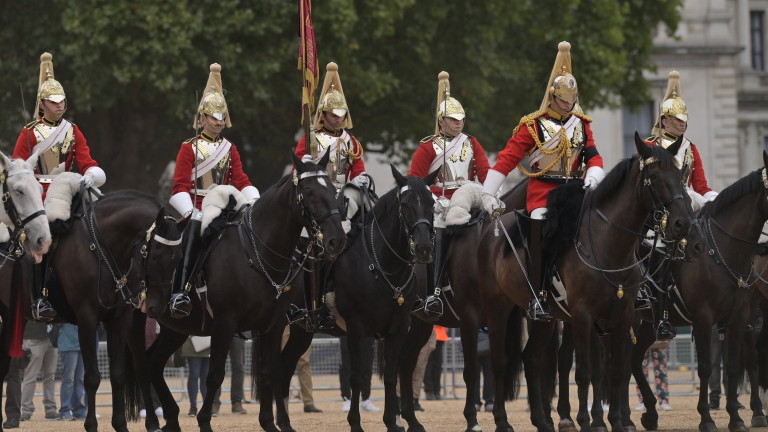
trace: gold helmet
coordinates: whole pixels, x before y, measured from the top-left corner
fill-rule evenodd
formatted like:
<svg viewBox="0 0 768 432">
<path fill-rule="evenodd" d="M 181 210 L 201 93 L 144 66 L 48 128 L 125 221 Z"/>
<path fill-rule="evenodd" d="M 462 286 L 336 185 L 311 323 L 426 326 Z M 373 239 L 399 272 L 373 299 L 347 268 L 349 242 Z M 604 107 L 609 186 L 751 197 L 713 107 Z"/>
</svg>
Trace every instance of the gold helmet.
<svg viewBox="0 0 768 432">
<path fill-rule="evenodd" d="M 572 73 L 570 51 L 571 45 L 568 41 L 563 41 L 558 44 L 558 52 L 547 86 L 547 90 L 545 94 L 541 105 L 540 110 L 544 110 L 548 107 L 550 96 L 554 96 L 574 104 L 572 111 L 577 111 L 578 89 L 576 79 Z"/>
<path fill-rule="evenodd" d="M 338 64 L 331 62 L 326 65 L 326 73 L 318 104 L 315 117 L 314 128 L 320 128 L 322 124 L 322 112 L 331 112 L 336 115 L 341 117 L 346 115 L 346 118 L 341 127 L 345 129 L 353 128 L 353 126 L 347 103 L 345 98 L 338 71 Z"/>
<path fill-rule="evenodd" d="M 223 94 L 223 89 L 221 75 L 221 66 L 217 63 L 210 64 L 210 71 L 208 80 L 197 110 L 193 125 L 195 129 L 202 127 L 200 119 L 200 115 L 208 115 L 219 120 L 226 120 L 226 127 L 232 126 L 228 111 L 227 104 Z"/>
<path fill-rule="evenodd" d="M 54 72 L 51 53 L 45 52 L 40 56 L 40 70 L 37 101 L 35 111 L 37 117 L 42 118 L 43 114 L 41 103 L 45 99 L 57 103 L 64 101 L 66 97 L 63 87 L 58 81 L 54 79 Z"/>
<path fill-rule="evenodd" d="M 668 75 L 668 83 L 661 107 L 661 116 L 668 116 L 677 118 L 685 122 L 688 122 L 688 112 L 686 103 L 682 98 L 682 94 L 680 82 L 680 72 L 672 70 Z M 659 136 L 659 125 L 657 120 L 652 132 L 653 136 Z"/>
<path fill-rule="evenodd" d="M 445 71 L 441 71 L 438 75 L 438 85 L 436 121 L 435 135 L 440 134 L 440 129 L 439 120 L 444 117 L 449 117 L 457 120 L 461 120 L 465 118 L 465 112 L 460 102 L 456 99 L 450 96 L 450 88 L 449 73 Z"/>
</svg>

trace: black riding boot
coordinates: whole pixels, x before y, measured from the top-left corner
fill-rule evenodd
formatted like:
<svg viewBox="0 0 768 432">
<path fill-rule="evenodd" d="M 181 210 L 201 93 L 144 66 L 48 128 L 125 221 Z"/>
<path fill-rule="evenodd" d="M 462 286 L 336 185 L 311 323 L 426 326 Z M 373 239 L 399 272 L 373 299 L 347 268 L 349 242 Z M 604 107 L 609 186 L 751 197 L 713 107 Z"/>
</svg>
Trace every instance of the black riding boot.
<svg viewBox="0 0 768 432">
<path fill-rule="evenodd" d="M 335 316 L 332 314 L 330 309 L 325 304 L 323 296 L 325 290 L 327 278 L 330 270 L 330 263 L 320 260 L 315 257 L 310 257 L 315 263 L 314 268 L 318 275 L 316 282 L 317 284 L 317 296 L 316 303 L 318 307 L 309 311 L 308 316 L 311 328 L 307 330 L 313 332 L 320 331 L 327 331 L 337 329 Z M 311 290 L 313 273 L 308 271 L 305 274 L 305 292 L 307 304 L 312 305 Z M 310 305 L 306 309 L 310 309 Z"/>
<path fill-rule="evenodd" d="M 662 291 L 658 297 L 658 304 L 659 314 L 657 315 L 656 326 L 656 331 L 655 333 L 657 341 L 670 341 L 677 335 L 668 320 L 668 312 L 669 292 Z"/>
<path fill-rule="evenodd" d="M 543 251 L 541 239 L 541 233 L 543 220 L 537 219 L 530 219 L 528 274 L 533 290 L 533 294 L 530 300 L 528 314 L 532 320 L 548 321 L 553 319 L 546 301 L 546 289 L 543 283 L 544 276 L 543 259 Z"/>
<path fill-rule="evenodd" d="M 45 256 L 41 264 L 32 264 L 32 293 L 33 297 L 32 306 L 32 316 L 35 321 L 44 322 L 51 322 L 56 316 L 56 312 L 47 298 L 46 278 L 49 262 L 48 256 Z"/>
<path fill-rule="evenodd" d="M 169 309 L 171 317 L 176 318 L 184 318 L 190 314 L 192 307 L 191 300 L 188 294 L 191 288 L 191 278 L 197 258 L 198 251 L 201 240 L 201 228 L 202 212 L 194 211 L 184 233 L 186 240 L 184 247 L 184 253 L 180 275 L 174 282 L 173 291 L 171 294 L 169 302 Z"/>
<path fill-rule="evenodd" d="M 433 321 L 439 320 L 443 313 L 443 303 L 440 297 L 443 279 L 443 274 L 445 259 L 447 251 L 448 242 L 445 238 L 445 228 L 436 228 L 434 242 L 434 256 L 433 263 L 427 267 L 428 275 L 428 288 L 433 292 L 427 296 L 424 302 L 424 310 L 427 318 Z"/>
</svg>

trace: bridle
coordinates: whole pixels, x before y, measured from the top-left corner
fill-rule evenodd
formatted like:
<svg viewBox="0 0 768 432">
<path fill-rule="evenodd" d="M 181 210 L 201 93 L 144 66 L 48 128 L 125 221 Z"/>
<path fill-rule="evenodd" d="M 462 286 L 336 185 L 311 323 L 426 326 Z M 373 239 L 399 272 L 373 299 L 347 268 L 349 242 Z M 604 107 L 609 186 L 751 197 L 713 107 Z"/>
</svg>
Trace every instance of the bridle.
<svg viewBox="0 0 768 432">
<path fill-rule="evenodd" d="M 7 179 L 15 175 L 24 174 L 35 175 L 31 169 L 17 169 L 10 171 L 6 169 L 0 175 L 0 182 L 2 185 L 2 200 L 4 209 L 6 213 L 11 220 L 14 226 L 14 240 L 22 251 L 23 255 L 23 249 L 20 245 L 27 239 L 25 227 L 29 222 L 36 218 L 45 214 L 45 210 L 43 209 L 37 211 L 24 218 L 20 214 L 14 202 L 8 186 Z"/>
<path fill-rule="evenodd" d="M 169 280 L 160 282 L 148 279 L 147 274 L 147 265 L 149 253 L 153 243 L 170 247 L 174 247 L 181 246 L 182 240 L 182 232 L 179 232 L 179 239 L 172 240 L 159 235 L 156 231 L 156 223 L 153 223 L 145 233 L 144 242 L 139 250 L 140 262 L 138 273 L 139 279 L 139 291 L 126 297 L 125 293 L 121 292 L 125 300 L 136 308 L 140 307 L 142 301 L 146 300 L 146 292 L 148 288 L 156 288 L 162 290 L 159 292 L 167 292 L 163 290 L 169 290 L 173 283 L 173 271 Z M 176 222 L 176 219 L 166 215 L 165 220 Z M 137 257 L 133 257 L 131 267 L 133 267 L 133 261 Z"/>
<path fill-rule="evenodd" d="M 434 244 L 434 231 L 431 226 L 433 222 L 431 218 L 419 218 L 409 225 L 403 213 L 402 195 L 411 190 L 411 186 L 406 185 L 399 188 L 396 193 L 396 198 L 398 205 L 398 214 L 399 226 L 407 241 L 410 257 L 403 257 L 387 240 L 376 217 L 375 213 L 372 213 L 372 221 L 369 228 L 370 238 L 370 250 L 368 247 L 368 242 L 363 238 L 363 247 L 370 261 L 369 270 L 373 272 L 378 272 L 393 292 L 393 299 L 396 299 L 400 306 L 404 303 L 403 291 L 410 286 L 415 273 L 416 255 L 416 247 L 413 237 L 413 233 L 418 226 L 422 224 L 426 224 L 428 229 L 432 234 L 431 242 Z M 397 285 L 392 282 L 389 277 L 395 274 L 394 272 L 388 272 L 384 270 L 376 251 L 374 231 L 374 226 L 387 249 L 400 263 L 404 263 L 409 268 L 409 273 L 404 283 Z M 361 212 L 362 212 L 365 206 L 361 206 Z"/>
</svg>

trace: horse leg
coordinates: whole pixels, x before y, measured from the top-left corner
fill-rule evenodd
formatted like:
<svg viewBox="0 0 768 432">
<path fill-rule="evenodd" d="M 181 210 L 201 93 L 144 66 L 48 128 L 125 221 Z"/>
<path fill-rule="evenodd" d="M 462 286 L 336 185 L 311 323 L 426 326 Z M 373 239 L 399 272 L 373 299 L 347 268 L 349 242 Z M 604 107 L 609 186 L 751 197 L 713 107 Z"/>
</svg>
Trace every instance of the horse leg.
<svg viewBox="0 0 768 432">
<path fill-rule="evenodd" d="M 698 376 L 701 384 L 699 398 L 697 405 L 697 411 L 699 412 L 701 419 L 699 426 L 700 432 L 717 432 L 717 427 L 710 414 L 708 399 L 708 386 L 705 384 L 709 382 L 711 371 L 711 362 L 710 349 L 711 345 L 710 340 L 712 322 L 702 322 L 692 328 L 692 336 L 696 342 L 696 349 L 698 361 Z"/>
<path fill-rule="evenodd" d="M 209 371 L 206 380 L 206 385 L 207 389 L 205 395 L 200 411 L 197 416 L 197 419 L 201 432 L 212 432 L 212 428 L 210 422 L 212 415 L 212 408 L 215 396 L 222 384 L 225 373 L 225 366 L 232 338 L 236 330 L 235 323 L 224 319 L 220 319 L 214 322 L 211 337 L 211 350 Z M 271 430 L 266 428 L 264 429 L 270 431 L 276 431 L 274 424 L 270 421 Z M 264 393 L 270 393 L 268 398 L 271 398 L 271 388 L 267 392 L 265 388 Z M 269 408 L 270 415 L 272 412 L 272 406 L 270 401 Z M 264 408 L 262 404 L 262 413 Z"/>
<path fill-rule="evenodd" d="M 348 329 L 347 342 L 349 350 L 350 364 L 350 376 L 351 398 L 350 409 L 347 416 L 348 423 L 352 432 L 363 432 L 359 410 L 360 389 L 362 374 L 360 363 L 362 349 L 361 344 L 363 336 L 359 324 L 355 325 L 351 325 L 351 320 L 347 320 Z M 394 423 L 396 412 L 396 396 L 393 391 L 396 384 L 396 379 L 393 379 L 385 374 L 384 378 L 385 390 L 385 401 L 384 420 L 386 425 L 387 418 L 390 417 Z M 385 348 L 388 348 L 389 344 L 385 342 Z M 385 362 L 390 359 L 385 357 Z"/>
<path fill-rule="evenodd" d="M 155 390 L 163 408 L 163 415 L 165 419 L 165 425 L 161 428 L 165 432 L 180 432 L 179 418 L 179 408 L 164 378 L 163 373 L 167 361 L 183 344 L 187 339 L 187 335 L 182 334 L 161 325 L 161 330 L 157 339 L 146 353 L 148 364 L 148 373 L 151 384 Z M 151 396 L 146 396 L 144 402 L 147 417 L 145 423 L 150 424 L 159 424 Z"/>
<path fill-rule="evenodd" d="M 112 413 L 112 425 L 115 430 L 119 432 L 127 432 L 126 411 L 125 397 L 126 391 L 126 365 L 127 361 L 126 357 L 127 335 L 128 330 L 126 316 L 130 319 L 129 312 L 116 319 L 106 321 L 104 325 L 107 332 L 107 338 L 108 354 L 110 369 L 110 378 L 112 393 L 113 412 Z M 95 338 L 95 333 L 89 337 Z"/>
<path fill-rule="evenodd" d="M 656 398 L 643 371 L 643 363 L 645 360 L 648 348 L 651 346 L 654 340 L 652 325 L 649 323 L 642 323 L 636 327 L 638 341 L 632 348 L 631 359 L 630 357 L 631 373 L 636 382 L 646 411 L 641 416 L 641 423 L 646 430 L 658 430 L 658 413 L 656 407 Z"/>
<path fill-rule="evenodd" d="M 478 431 L 480 427 L 477 419 L 477 413 L 475 402 L 480 400 L 479 388 L 480 370 L 478 362 L 477 351 L 479 323 L 467 317 L 463 317 L 460 328 L 462 345 L 464 349 L 464 367 L 463 376 L 467 389 L 467 393 L 463 412 L 467 425 L 466 432 Z"/>
<path fill-rule="evenodd" d="M 558 350 L 557 356 L 559 381 L 558 386 L 558 398 L 557 411 L 560 418 L 558 429 L 561 432 L 576 432 L 575 424 L 570 413 L 571 409 L 569 397 L 570 387 L 570 372 L 573 365 L 574 353 L 572 324 L 564 322 L 563 327 L 561 344 Z"/>
<path fill-rule="evenodd" d="M 632 305 L 625 305 L 623 312 L 623 317 L 615 331 L 608 339 L 609 346 L 606 348 L 610 351 L 609 361 L 600 370 L 608 370 L 609 397 L 609 407 L 608 418 L 613 430 L 621 430 L 628 432 L 636 430 L 629 415 L 629 400 L 628 385 L 630 370 L 627 363 L 631 349 L 630 342 L 630 326 L 634 312 Z M 635 296 L 627 296 L 632 300 Z M 624 423 L 625 417 L 628 422 Z"/>
<path fill-rule="evenodd" d="M 741 343 L 743 341 L 746 324 L 743 320 L 737 320 L 737 322 L 730 326 L 728 349 L 728 365 L 727 370 L 728 376 L 726 409 L 730 417 L 728 428 L 732 432 L 746 432 L 747 428 L 738 413 L 738 387 L 743 376 L 744 368 Z"/>
<path fill-rule="evenodd" d="M 519 362 L 522 352 L 520 345 L 520 336 L 524 322 L 521 317 L 519 309 L 515 309 L 512 315 L 507 307 L 496 310 L 488 310 L 488 332 L 495 387 L 495 393 L 493 414 L 497 432 L 514 432 L 514 428 L 509 424 L 505 406 L 505 402 L 509 395 L 509 389 L 508 382 L 518 379 L 512 375 L 520 371 L 517 367 L 507 367 L 513 362 Z"/>
<path fill-rule="evenodd" d="M 97 324 L 95 315 L 78 317 L 78 337 L 80 341 L 81 354 L 83 358 L 84 368 L 84 387 L 87 398 L 87 412 L 84 427 L 88 432 L 97 432 L 98 428 L 98 422 L 96 418 L 95 405 L 96 394 L 100 383 L 101 375 L 98 368 L 98 360 L 97 356 L 98 348 L 98 342 L 96 336 L 96 330 Z"/>
<path fill-rule="evenodd" d="M 412 398 L 407 396 L 413 394 L 413 373 L 416 366 L 421 349 L 428 341 L 432 333 L 433 325 L 418 319 L 413 319 L 401 355 L 399 368 L 401 403 L 401 413 L 402 417 L 409 425 L 408 432 L 421 432 L 425 431 L 424 427 L 420 424 L 415 415 Z M 466 350 L 465 352 L 465 376 L 467 371 Z M 471 401 L 468 395 L 467 402 Z"/>
<path fill-rule="evenodd" d="M 291 425 L 287 406 L 290 388 L 290 383 L 299 359 L 310 346 L 313 338 L 313 334 L 308 332 L 296 325 L 291 325 L 287 341 L 284 332 L 283 339 L 285 341 L 280 354 L 280 360 L 278 364 L 279 372 L 273 375 L 281 378 L 275 387 L 276 415 L 277 425 L 282 432 L 296 432 Z"/>
<path fill-rule="evenodd" d="M 591 349 L 593 348 L 591 342 L 593 329 L 592 326 L 592 320 L 588 317 L 578 317 L 574 314 L 572 323 L 575 353 L 575 379 L 578 390 L 579 407 L 577 415 L 577 421 L 582 431 L 590 431 L 590 416 L 587 408 L 588 404 L 589 389 L 592 373 L 592 365 L 590 359 Z M 594 404 L 600 406 L 600 402 L 596 400 Z M 593 411 L 597 407 L 593 406 Z"/>
<path fill-rule="evenodd" d="M 753 328 L 749 328 L 744 334 L 743 351 L 744 361 L 750 385 L 750 408 L 753 412 L 751 423 L 751 427 L 768 427 L 768 422 L 763 411 L 762 402 L 760 399 L 760 390 L 758 381 L 757 366 L 757 352 L 755 346 L 755 333 Z"/>
<path fill-rule="evenodd" d="M 9 349 L 8 343 L 2 342 L 0 345 L 0 385 L 4 382 L 6 377 L 8 374 L 10 366 L 11 358 L 8 353 Z M 10 331 L 10 326 L 5 326 L 0 335 L 0 340 L 5 341 L 11 340 L 10 339 L 6 332 Z M 0 432 L 2 432 L 2 426 L 3 420 L 2 410 L 0 410 Z M 4 312 L 2 318 L 7 323 L 8 314 Z M 14 369 L 14 372 L 17 376 L 15 377 L 18 381 L 18 370 Z M 5 404 L 8 404 L 7 399 Z"/>
<path fill-rule="evenodd" d="M 138 311 L 133 311 L 130 329 L 128 337 L 128 346 L 131 352 L 133 365 L 133 369 L 136 375 L 136 380 L 139 387 L 141 400 L 151 399 L 151 388 L 148 374 L 149 366 L 145 350 L 145 337 L 146 315 Z M 154 415 L 154 422 L 150 421 L 150 416 L 146 416 L 145 421 L 145 429 L 149 432 L 157 432 L 160 428 L 158 420 Z"/>
<path fill-rule="evenodd" d="M 549 400 L 546 400 L 543 388 L 547 388 L 545 384 L 543 385 L 545 370 L 545 365 L 543 361 L 546 349 L 550 344 L 550 340 L 553 336 L 554 322 L 530 322 L 529 329 L 529 337 L 528 342 L 523 352 L 524 369 L 528 388 L 528 399 L 530 410 L 530 416 L 532 424 L 536 427 L 539 432 L 545 431 L 546 432 L 550 431 L 554 432 L 551 421 L 547 421 L 547 416 L 544 411 L 543 404 L 549 405 Z"/>
</svg>

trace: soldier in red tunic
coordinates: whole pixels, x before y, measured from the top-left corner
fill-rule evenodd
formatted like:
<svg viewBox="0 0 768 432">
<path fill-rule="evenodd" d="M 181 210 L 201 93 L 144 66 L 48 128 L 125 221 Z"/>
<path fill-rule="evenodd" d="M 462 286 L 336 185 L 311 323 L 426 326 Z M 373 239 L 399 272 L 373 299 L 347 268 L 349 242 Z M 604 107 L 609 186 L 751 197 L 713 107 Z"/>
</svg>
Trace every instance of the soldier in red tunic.
<svg viewBox="0 0 768 432">
<path fill-rule="evenodd" d="M 346 213 L 343 217 L 342 225 L 347 233 L 351 226 L 350 220 L 355 216 L 362 202 L 360 191 L 370 186 L 369 176 L 365 171 L 363 156 L 364 151 L 360 141 L 349 132 L 353 125 L 341 82 L 337 63 L 331 62 L 326 65 L 326 73 L 308 145 L 306 136 L 302 137 L 297 144 L 295 154 L 304 161 L 317 162 L 329 152 L 328 174 L 336 189 L 337 194 L 343 194 L 346 202 Z M 319 301 L 320 307 L 309 312 L 313 327 L 319 330 L 332 330 L 335 325 L 335 318 L 323 301 Z M 322 298 L 324 294 L 325 275 L 327 268 L 322 261 L 314 261 L 323 267 L 317 281 L 320 288 L 317 294 Z M 296 321 L 302 317 L 306 311 L 292 305 L 288 312 L 289 320 Z M 307 298 L 307 306 L 311 304 L 310 284 L 307 283 L 305 291 Z M 311 274 L 307 273 L 305 280 L 309 281 Z M 348 183 L 354 187 L 345 187 Z"/>
<path fill-rule="evenodd" d="M 686 190 L 691 199 L 693 210 L 697 211 L 707 202 L 715 199 L 718 193 L 709 188 L 700 154 L 696 146 L 684 137 L 687 128 L 688 114 L 687 106 L 682 97 L 679 72 L 671 71 L 668 76 L 668 83 L 661 107 L 660 118 L 653 127 L 652 136 L 646 139 L 646 143 L 658 145 L 666 148 L 682 137 L 682 142 L 680 148 L 675 156 L 682 173 L 682 183 L 686 186 Z M 665 269 L 654 272 L 656 276 L 654 282 L 658 287 L 657 305 L 655 329 L 657 341 L 666 341 L 674 338 L 675 333 L 667 319 L 669 298 L 666 277 L 669 272 Z M 651 304 L 646 304 L 644 308 L 649 308 Z M 666 267 L 664 263 L 660 264 Z"/>
<path fill-rule="evenodd" d="M 174 177 L 174 182 L 170 203 L 182 216 L 191 218 L 185 234 L 184 256 L 181 277 L 176 280 L 169 304 L 171 316 L 179 318 L 189 315 L 191 308 L 191 303 L 188 293 L 191 286 L 189 282 L 191 268 L 194 264 L 200 235 L 200 226 L 202 218 L 201 203 L 206 194 L 217 185 L 231 185 L 238 189 L 247 201 L 255 201 L 259 196 L 259 192 L 251 183 L 243 168 L 239 153 L 235 145 L 220 135 L 225 127 L 232 127 L 223 90 L 221 76 L 221 66 L 215 63 L 210 66 L 209 78 L 197 110 L 193 126 L 196 130 L 203 129 L 198 135 L 183 142 L 177 156 Z"/>
<path fill-rule="evenodd" d="M 423 308 L 427 317 L 437 320 L 443 314 L 443 306 L 440 296 L 443 287 L 448 284 L 443 276 L 444 264 L 450 242 L 445 239 L 445 210 L 449 207 L 451 198 L 455 190 L 467 183 L 485 181 L 490 166 L 484 150 L 476 138 L 464 132 L 465 112 L 460 102 L 456 99 L 450 96 L 449 74 L 443 70 L 438 76 L 438 89 L 435 134 L 424 138 L 414 153 L 409 174 L 424 178 L 436 170 L 441 170 L 434 184 L 429 186 L 436 198 L 434 223 L 435 231 L 434 256 L 433 263 L 428 266 L 428 289 L 433 291 L 416 309 Z"/>
<path fill-rule="evenodd" d="M 546 301 L 547 288 L 543 283 L 544 271 L 542 261 L 541 228 L 547 210 L 546 206 L 548 193 L 559 185 L 576 178 L 584 178 L 585 187 L 593 188 L 605 177 L 602 158 L 597 151 L 590 126 L 591 118 L 583 114 L 578 103 L 578 92 L 576 78 L 572 75 L 570 49 L 571 45 L 567 42 L 561 42 L 545 95 L 539 110 L 523 117 L 506 146 L 499 154 L 495 166 L 489 171 L 483 187 L 483 207 L 491 213 L 502 205 L 495 196 L 507 174 L 515 168 L 527 154 L 530 167 L 529 171 L 520 166 L 521 171 L 531 178 L 528 185 L 526 206 L 531 218 L 530 224 L 529 249 L 530 255 L 528 272 L 533 290 L 529 312 L 531 318 L 537 320 L 551 320 Z"/>
<path fill-rule="evenodd" d="M 87 187 L 104 185 L 106 178 L 105 173 L 92 158 L 85 138 L 79 127 L 63 118 L 67 105 L 66 95 L 62 86 L 55 78 L 51 54 L 46 52 L 41 55 L 41 59 L 38 93 L 34 116 L 35 120 L 25 126 L 18 137 L 13 154 L 13 158 L 22 158 L 26 160 L 33 154 L 39 155 L 35 172 L 45 192 L 57 174 L 67 171 L 83 174 L 81 180 Z M 55 317 L 56 313 L 47 298 L 47 290 L 44 286 L 49 260 L 46 256 L 43 262 L 33 268 L 33 288 L 32 317 L 38 321 L 52 321 Z"/>
</svg>

